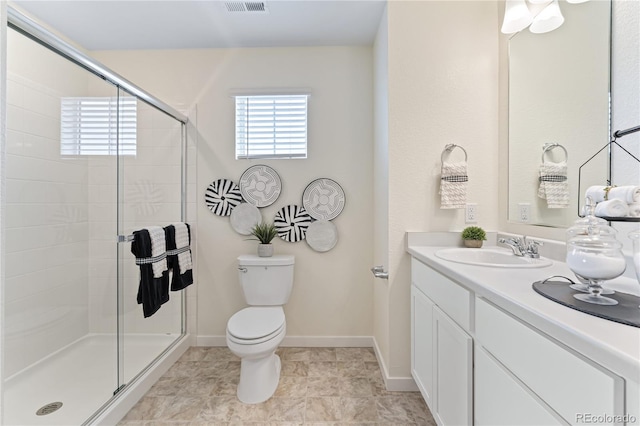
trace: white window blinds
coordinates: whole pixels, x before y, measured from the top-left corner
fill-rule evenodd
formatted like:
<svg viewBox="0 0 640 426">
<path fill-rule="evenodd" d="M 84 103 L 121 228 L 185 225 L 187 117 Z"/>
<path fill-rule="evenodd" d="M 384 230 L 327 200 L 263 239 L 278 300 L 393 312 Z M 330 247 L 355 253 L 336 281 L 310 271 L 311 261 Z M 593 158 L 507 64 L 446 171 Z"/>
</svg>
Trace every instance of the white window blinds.
<svg viewBox="0 0 640 426">
<path fill-rule="evenodd" d="M 307 95 L 289 95 L 261 96 L 236 96 L 236 159 L 259 158 L 307 158 Z"/>
<path fill-rule="evenodd" d="M 136 97 L 85 97 L 64 97 L 61 101 L 61 155 L 116 155 L 118 151 L 122 155 L 136 155 L 137 114 L 137 104 Z"/>
</svg>

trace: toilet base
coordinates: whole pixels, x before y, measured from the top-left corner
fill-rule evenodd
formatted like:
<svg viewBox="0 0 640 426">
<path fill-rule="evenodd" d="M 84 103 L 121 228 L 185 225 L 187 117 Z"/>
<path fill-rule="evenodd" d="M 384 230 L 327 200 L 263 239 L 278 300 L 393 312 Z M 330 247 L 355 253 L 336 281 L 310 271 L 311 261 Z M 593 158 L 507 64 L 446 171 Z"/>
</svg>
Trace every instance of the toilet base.
<svg viewBox="0 0 640 426">
<path fill-rule="evenodd" d="M 237 396 L 240 401 L 246 404 L 255 404 L 263 402 L 267 400 L 274 394 L 279 382 L 281 367 L 281 361 L 275 350 L 269 356 L 258 358 L 243 358 L 241 361 L 241 367 L 240 378 L 237 390 Z"/>
</svg>

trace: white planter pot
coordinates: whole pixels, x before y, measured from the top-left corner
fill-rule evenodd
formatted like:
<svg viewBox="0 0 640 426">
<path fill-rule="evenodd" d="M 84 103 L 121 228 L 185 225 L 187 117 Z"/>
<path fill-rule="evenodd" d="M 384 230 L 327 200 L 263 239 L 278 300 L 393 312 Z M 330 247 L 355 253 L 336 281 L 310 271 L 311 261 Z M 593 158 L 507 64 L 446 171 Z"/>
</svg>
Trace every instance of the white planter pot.
<svg viewBox="0 0 640 426">
<path fill-rule="evenodd" d="M 269 244 L 258 244 L 258 256 L 261 257 L 271 257 L 273 254 L 273 246 L 270 242 Z"/>
</svg>

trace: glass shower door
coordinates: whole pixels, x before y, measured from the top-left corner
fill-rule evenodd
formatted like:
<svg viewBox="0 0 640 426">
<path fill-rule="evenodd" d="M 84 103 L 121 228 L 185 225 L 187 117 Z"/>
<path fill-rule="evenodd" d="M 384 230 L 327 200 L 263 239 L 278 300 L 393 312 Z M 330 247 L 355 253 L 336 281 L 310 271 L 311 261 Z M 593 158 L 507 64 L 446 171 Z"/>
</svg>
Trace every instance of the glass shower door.
<svg viewBox="0 0 640 426">
<path fill-rule="evenodd" d="M 81 424 L 110 399 L 118 386 L 116 321 L 118 314 L 115 296 L 117 260 L 114 237 L 117 233 L 115 200 L 116 188 L 116 159 L 102 149 L 109 144 L 109 123 L 116 120 L 109 107 L 118 94 L 116 87 L 10 28 L 7 32 L 7 66 L 8 72 L 6 165 L 4 172 L 6 191 L 4 199 L 3 223 L 5 236 L 3 322 L 4 331 L 3 360 L 3 425 L 58 425 Z"/>
<path fill-rule="evenodd" d="M 164 227 L 182 220 L 182 123 L 140 100 L 121 89 L 119 93 L 120 105 L 118 172 L 118 235 L 130 236 L 134 231 L 152 227 Z M 145 319 L 142 305 L 138 303 L 138 292 L 140 285 L 140 266 L 135 264 L 135 257 L 131 252 L 131 244 L 119 244 L 119 259 L 118 302 L 120 314 L 119 319 L 119 374 L 122 384 L 128 383 L 168 348 L 183 333 L 183 291 L 169 291 L 169 299 L 152 315 Z"/>
</svg>

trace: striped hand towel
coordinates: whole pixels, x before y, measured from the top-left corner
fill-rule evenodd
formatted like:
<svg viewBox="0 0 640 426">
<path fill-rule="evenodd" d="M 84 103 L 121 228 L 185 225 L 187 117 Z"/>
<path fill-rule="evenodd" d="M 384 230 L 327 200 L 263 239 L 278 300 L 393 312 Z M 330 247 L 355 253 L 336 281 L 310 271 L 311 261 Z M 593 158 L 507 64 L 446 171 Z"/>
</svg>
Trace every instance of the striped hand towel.
<svg viewBox="0 0 640 426">
<path fill-rule="evenodd" d="M 539 172 L 539 186 L 537 196 L 543 199 L 547 199 L 547 208 L 568 208 L 570 198 L 569 193 L 569 189 L 567 181 L 567 163 L 563 161 L 559 163 L 549 162 L 545 162 L 540 165 Z"/>
<path fill-rule="evenodd" d="M 466 162 L 454 163 L 442 162 L 441 184 L 439 192 L 441 196 L 441 209 L 456 209 L 465 208 L 466 202 L 468 179 Z"/>
<path fill-rule="evenodd" d="M 165 229 L 167 249 L 167 258 L 169 267 L 172 271 L 171 290 L 176 291 L 181 290 L 193 283 L 192 260 L 190 245 L 190 225 L 180 222 L 167 226 Z"/>
</svg>

